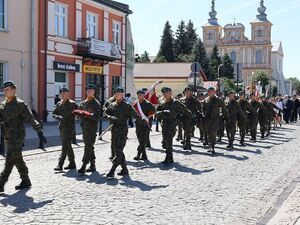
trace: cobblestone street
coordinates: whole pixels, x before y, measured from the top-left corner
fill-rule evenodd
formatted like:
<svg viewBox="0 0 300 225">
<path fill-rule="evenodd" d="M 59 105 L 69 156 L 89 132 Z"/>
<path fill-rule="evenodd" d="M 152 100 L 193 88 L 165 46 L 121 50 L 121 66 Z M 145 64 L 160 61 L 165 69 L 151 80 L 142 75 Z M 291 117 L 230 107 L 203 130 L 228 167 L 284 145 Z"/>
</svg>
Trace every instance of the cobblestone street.
<svg viewBox="0 0 300 225">
<path fill-rule="evenodd" d="M 36 150 L 24 151 L 25 160 L 28 165 L 33 186 L 30 190 L 15 191 L 14 186 L 18 184 L 19 179 L 15 168 L 5 188 L 6 192 L 4 196 L 0 196 L 0 224 L 141 224 L 219 224 L 223 225 L 272 224 L 295 224 L 300 214 L 300 207 L 295 198 L 299 200 L 299 191 L 300 185 L 296 179 L 299 175 L 300 167 L 300 140 L 294 139 L 300 135 L 299 125 L 286 125 L 281 129 L 273 131 L 270 138 L 253 143 L 248 142 L 246 147 L 235 146 L 235 151 L 226 151 L 226 142 L 217 146 L 217 156 L 211 156 L 198 140 L 193 139 L 193 151 L 183 151 L 181 145 L 175 141 L 174 145 L 174 166 L 165 166 L 159 162 L 165 158 L 161 147 L 161 134 L 153 132 L 151 139 L 153 148 L 148 151 L 149 162 L 136 162 L 132 159 L 136 153 L 137 142 L 134 129 L 130 129 L 128 142 L 125 150 L 130 172 L 130 177 L 107 180 L 105 175 L 110 169 L 111 163 L 108 158 L 110 154 L 110 134 L 104 135 L 104 141 L 97 141 L 96 149 L 97 165 L 97 172 L 91 173 L 81 176 L 74 171 L 66 171 L 57 174 L 53 170 L 57 163 L 60 146 L 46 148 L 46 151 Z M 81 165 L 81 159 L 83 152 L 82 143 L 78 146 L 74 146 L 76 156 L 77 166 Z M 279 197 L 292 184 L 292 188 L 286 201 L 277 205 Z M 1 156 L 0 167 L 3 168 L 4 160 Z"/>
</svg>

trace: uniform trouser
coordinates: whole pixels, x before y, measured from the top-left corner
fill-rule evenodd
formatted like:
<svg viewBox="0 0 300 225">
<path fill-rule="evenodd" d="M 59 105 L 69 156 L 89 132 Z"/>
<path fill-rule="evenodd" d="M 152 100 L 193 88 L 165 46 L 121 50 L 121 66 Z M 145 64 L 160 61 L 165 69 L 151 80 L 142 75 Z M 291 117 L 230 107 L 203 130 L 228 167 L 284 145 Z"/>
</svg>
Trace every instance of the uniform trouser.
<svg viewBox="0 0 300 225">
<path fill-rule="evenodd" d="M 96 160 L 94 149 L 94 144 L 96 139 L 97 131 L 97 126 L 95 130 L 94 126 L 93 128 L 83 128 L 83 141 L 85 146 L 84 149 L 84 154 L 82 160 L 82 162 L 88 164 L 89 162 L 91 163 L 95 163 L 95 158 Z"/>
<path fill-rule="evenodd" d="M 219 126 L 217 131 L 217 135 L 220 140 L 223 136 L 224 138 L 224 128 L 225 130 L 224 126 L 225 126 L 224 122 L 224 118 L 223 117 L 219 117 Z"/>
<path fill-rule="evenodd" d="M 111 134 L 111 158 L 114 158 L 116 154 L 115 145 L 114 140 L 115 142 L 115 139 L 114 135 L 115 135 L 112 131 Z"/>
<path fill-rule="evenodd" d="M 184 139 L 183 138 L 183 133 L 182 122 L 178 122 L 178 134 L 177 138 L 180 140 Z"/>
<path fill-rule="evenodd" d="M 265 118 L 259 118 L 260 130 L 262 136 L 264 136 L 267 129 L 267 119 Z"/>
<path fill-rule="evenodd" d="M 200 135 L 200 139 L 203 139 L 204 137 L 204 124 L 203 119 L 200 119 L 198 122 L 197 127 L 198 125 Z"/>
<path fill-rule="evenodd" d="M 216 143 L 216 139 L 217 131 L 219 127 L 219 119 L 217 118 L 214 120 L 206 121 L 205 124 L 205 129 L 206 135 L 205 140 L 206 138 L 206 143 L 210 144 L 213 147 L 213 149 Z"/>
<path fill-rule="evenodd" d="M 208 130 L 210 129 L 208 129 L 209 125 L 208 127 L 208 121 L 203 121 L 203 127 L 204 139 L 204 143 L 208 144 L 209 140 Z"/>
<path fill-rule="evenodd" d="M 13 141 L 9 140 L 4 140 L 5 144 L 6 153 L 5 162 L 4 168 L 0 175 L 0 186 L 4 186 L 8 179 L 14 166 L 16 166 L 17 169 L 20 175 L 20 178 L 24 181 L 29 181 L 28 173 L 28 169 L 25 162 L 24 162 L 21 150 L 22 149 L 23 141 L 21 143 L 17 144 Z M 9 142 L 13 142 L 14 143 L 9 143 Z M 13 144 L 15 145 L 10 145 Z"/>
<path fill-rule="evenodd" d="M 163 122 L 162 124 L 162 128 L 163 142 L 166 148 L 166 157 L 172 158 L 173 156 L 173 139 L 176 133 L 176 125 L 175 123 L 170 125 L 166 125 L 166 122 Z"/>
<path fill-rule="evenodd" d="M 272 125 L 272 121 L 273 119 L 272 115 L 269 115 L 267 119 L 266 129 L 268 134 L 270 133 Z"/>
<path fill-rule="evenodd" d="M 241 141 L 242 142 L 244 142 L 245 137 L 246 133 L 247 125 L 247 119 L 246 121 L 242 120 L 239 120 L 238 123 L 239 130 Z"/>
<path fill-rule="evenodd" d="M 146 151 L 145 146 L 147 143 L 149 136 L 149 128 L 144 126 L 145 125 L 140 125 L 136 124 L 136 134 L 139 142 L 138 149 L 137 147 L 138 154 L 141 154 L 146 155 Z"/>
<path fill-rule="evenodd" d="M 193 130 L 192 127 L 193 129 L 192 125 L 185 127 L 184 130 L 184 145 L 187 147 L 191 147 L 191 138 Z"/>
<path fill-rule="evenodd" d="M 63 130 L 60 130 L 60 136 L 62 144 L 62 150 L 61 154 L 59 158 L 59 166 L 63 166 L 65 160 L 68 155 L 68 159 L 70 163 L 71 164 L 75 164 L 75 161 L 74 152 L 71 144 L 73 140 L 73 131 L 71 130 L 67 131 Z"/>
<path fill-rule="evenodd" d="M 229 145 L 232 145 L 234 141 L 236 130 L 236 120 L 230 120 L 230 122 L 226 124 L 226 131 L 229 143 Z"/>
<path fill-rule="evenodd" d="M 258 119 L 256 115 L 255 117 L 249 119 L 248 123 L 249 123 L 250 134 L 252 139 L 255 140 L 256 140 L 257 132 Z"/>
<path fill-rule="evenodd" d="M 114 168 L 117 168 L 120 164 L 122 168 L 126 167 L 126 161 L 125 156 L 123 151 L 127 141 L 128 127 L 126 126 L 117 126 L 112 128 L 113 139 L 114 147 L 116 155 L 114 159 L 113 160 L 113 164 Z"/>
</svg>

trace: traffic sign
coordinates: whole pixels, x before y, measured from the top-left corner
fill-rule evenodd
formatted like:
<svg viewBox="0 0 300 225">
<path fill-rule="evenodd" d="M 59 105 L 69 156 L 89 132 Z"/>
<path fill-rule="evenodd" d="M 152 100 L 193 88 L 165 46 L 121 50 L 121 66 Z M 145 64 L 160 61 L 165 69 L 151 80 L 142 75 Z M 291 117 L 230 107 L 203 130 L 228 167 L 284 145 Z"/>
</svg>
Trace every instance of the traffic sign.
<svg viewBox="0 0 300 225">
<path fill-rule="evenodd" d="M 191 71 L 194 73 L 199 73 L 200 72 L 202 68 L 200 63 L 196 62 L 195 62 L 191 64 Z"/>
</svg>

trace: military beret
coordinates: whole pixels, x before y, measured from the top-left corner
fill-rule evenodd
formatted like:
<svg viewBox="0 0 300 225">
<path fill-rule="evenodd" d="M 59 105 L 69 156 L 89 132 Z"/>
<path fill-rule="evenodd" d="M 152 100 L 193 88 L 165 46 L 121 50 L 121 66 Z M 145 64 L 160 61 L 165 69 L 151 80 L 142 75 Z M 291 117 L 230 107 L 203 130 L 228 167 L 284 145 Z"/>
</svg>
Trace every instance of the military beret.
<svg viewBox="0 0 300 225">
<path fill-rule="evenodd" d="M 240 93 L 239 91 L 239 96 L 244 96 L 245 94 L 242 90 Z"/>
<path fill-rule="evenodd" d="M 67 92 L 69 92 L 69 89 L 64 87 L 65 88 L 61 88 L 60 91 L 60 93 Z"/>
<path fill-rule="evenodd" d="M 16 84 L 12 81 L 10 80 L 3 83 L 3 88 L 4 88 L 8 87 L 17 88 Z"/>
<path fill-rule="evenodd" d="M 214 91 L 215 89 L 215 88 L 211 86 L 211 87 L 208 88 L 208 91 Z"/>
<path fill-rule="evenodd" d="M 232 90 L 231 89 L 228 93 L 228 95 L 231 94 L 235 94 L 236 92 Z"/>
<path fill-rule="evenodd" d="M 124 93 L 124 89 L 122 87 L 118 86 L 114 88 L 113 92 L 116 93 Z"/>
<path fill-rule="evenodd" d="M 191 87 L 187 86 L 184 90 L 184 92 L 187 91 L 192 91 Z"/>
<path fill-rule="evenodd" d="M 93 84 L 88 84 L 86 87 L 87 91 L 89 89 L 91 89 L 95 90 L 96 88 L 97 87 Z"/>
<path fill-rule="evenodd" d="M 148 90 L 148 88 L 143 88 L 140 90 L 142 90 L 146 93 Z"/>
<path fill-rule="evenodd" d="M 172 89 L 168 87 L 163 87 L 161 90 L 162 93 L 166 93 L 172 91 Z"/>
<path fill-rule="evenodd" d="M 146 92 L 142 89 L 141 89 L 137 91 L 137 95 L 141 94 L 144 95 L 145 93 Z"/>
</svg>

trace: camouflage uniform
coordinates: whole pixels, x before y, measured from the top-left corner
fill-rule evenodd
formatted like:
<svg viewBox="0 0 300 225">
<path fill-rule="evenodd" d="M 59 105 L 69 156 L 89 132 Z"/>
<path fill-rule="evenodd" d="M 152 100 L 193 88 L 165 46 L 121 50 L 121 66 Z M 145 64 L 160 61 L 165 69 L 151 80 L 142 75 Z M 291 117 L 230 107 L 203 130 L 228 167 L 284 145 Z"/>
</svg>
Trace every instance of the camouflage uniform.
<svg viewBox="0 0 300 225">
<path fill-rule="evenodd" d="M 112 140 L 113 144 L 112 146 L 116 153 L 116 155 L 113 160 L 113 164 L 111 169 L 107 176 L 108 177 L 113 177 L 116 169 L 120 165 L 122 168 L 121 172 L 117 175 L 128 175 L 128 170 L 126 165 L 125 156 L 123 151 L 126 144 L 128 131 L 128 127 L 127 122 L 130 117 L 139 118 L 133 107 L 129 104 L 126 103 L 124 99 L 119 103 L 115 102 L 111 103 L 104 113 L 104 117 L 106 117 L 110 119 L 113 126 L 111 131 L 113 139 Z M 112 118 L 115 117 L 115 119 Z"/>
<path fill-rule="evenodd" d="M 103 112 L 105 112 L 111 103 L 115 102 L 115 98 L 114 96 L 110 98 L 105 102 L 105 103 L 102 109 Z M 112 135 L 114 134 L 111 134 L 111 154 L 110 159 L 112 160 L 115 156 L 115 149 L 113 148 L 114 144 L 113 141 L 115 138 L 114 139 Z"/>
<path fill-rule="evenodd" d="M 238 102 L 240 106 L 245 117 L 238 116 L 238 125 L 240 133 L 241 140 L 240 141 L 241 145 L 244 145 L 244 141 L 247 129 L 249 117 L 249 114 L 254 114 L 255 112 L 254 110 L 248 101 L 240 99 Z"/>
<path fill-rule="evenodd" d="M 100 117 L 101 109 L 101 105 L 97 99 L 93 98 L 91 100 L 87 99 L 80 103 L 79 107 L 79 111 L 80 110 L 86 111 L 92 113 L 92 116 L 88 117 L 84 116 L 80 118 L 82 119 L 81 124 L 83 136 L 83 141 L 85 146 L 84 149 L 84 154 L 82 160 L 83 164 L 86 165 L 90 162 L 92 168 L 93 167 L 95 166 L 95 159 L 96 159 L 94 151 L 94 145 L 96 138 L 98 129 L 98 125 Z"/>
<path fill-rule="evenodd" d="M 23 159 L 22 152 L 22 148 L 24 143 L 25 135 L 25 130 L 24 123 L 31 123 L 32 127 L 38 132 L 40 138 L 44 138 L 42 132 L 42 128 L 40 124 L 35 119 L 30 109 L 28 108 L 26 103 L 19 98 L 15 97 L 12 101 L 8 102 L 7 100 L 3 101 L 0 105 L 0 119 L 3 124 L 4 128 L 4 141 L 6 153 L 5 161 L 5 165 L 3 170 L 0 176 L 0 189 L 4 190 L 3 188 L 14 166 L 18 169 L 19 174 L 22 181 L 20 185 L 15 187 L 18 189 L 31 186 L 31 183 L 28 174 L 28 169 Z"/>
<path fill-rule="evenodd" d="M 194 97 L 184 97 L 180 99 L 180 102 L 186 106 L 186 108 L 190 110 L 192 114 L 192 118 L 190 118 L 191 122 L 189 123 L 183 123 L 184 135 L 184 144 L 183 148 L 186 150 L 190 150 L 191 148 L 191 138 L 194 126 L 196 125 L 197 119 L 198 118 L 200 117 L 201 109 L 201 105 L 199 101 Z"/>
<path fill-rule="evenodd" d="M 68 167 L 65 168 L 69 169 L 70 166 L 72 170 L 76 168 L 74 153 L 73 149 L 71 144 L 73 139 L 73 135 L 75 130 L 75 117 L 73 113 L 72 112 L 78 108 L 77 104 L 73 101 L 69 100 L 65 102 L 61 100 L 56 105 L 54 110 L 52 114 L 54 118 L 60 121 L 59 124 L 60 136 L 62 144 L 62 151 L 59 160 L 57 169 L 62 169 L 62 167 L 66 158 L 67 155 L 70 163 Z"/>
<path fill-rule="evenodd" d="M 205 124 L 205 130 L 207 137 L 207 144 L 209 144 L 212 148 L 211 153 L 215 153 L 214 149 L 216 142 L 216 137 L 217 131 L 219 127 L 219 122 L 220 108 L 222 111 L 224 116 L 227 117 L 228 112 L 223 101 L 219 98 L 215 96 L 211 97 L 208 97 L 203 100 L 203 107 L 202 112 L 203 110 L 203 116 L 205 121 L 204 126 Z"/>
<path fill-rule="evenodd" d="M 228 148 L 232 148 L 235 136 L 236 130 L 236 125 L 237 119 L 238 117 L 245 120 L 245 116 L 240 106 L 236 100 L 229 100 L 226 102 L 226 106 L 228 110 L 229 114 L 229 121 L 226 122 L 226 130 L 229 143 Z"/>
<path fill-rule="evenodd" d="M 252 108 L 253 108 L 254 112 L 249 114 L 249 124 L 251 139 L 254 141 L 256 141 L 257 131 L 258 119 L 260 122 L 260 127 L 262 136 L 264 136 L 265 124 L 265 118 L 266 110 L 263 105 L 259 102 L 255 100 L 253 102 L 251 99 L 250 104 Z"/>
<path fill-rule="evenodd" d="M 273 118 L 273 110 L 275 109 L 280 110 L 276 105 L 271 102 L 269 102 L 266 100 L 264 101 L 262 101 L 262 103 L 266 109 L 267 111 L 266 122 L 266 126 L 267 136 L 271 135 L 270 134 Z"/>
<path fill-rule="evenodd" d="M 149 124 L 147 124 L 143 121 L 139 119 L 137 119 L 136 122 L 136 133 L 139 143 L 137 150 L 137 156 L 133 159 L 137 160 L 141 160 L 139 159 L 146 160 L 147 158 L 146 150 L 145 148 L 147 144 L 148 138 L 149 140 L 150 129 Z M 155 108 L 151 103 L 146 100 L 143 101 L 139 103 L 142 110 L 145 116 L 147 116 L 152 114 L 155 112 Z M 150 124 L 150 120 L 149 118 L 149 122 Z"/>
</svg>

